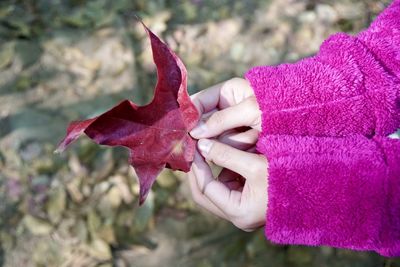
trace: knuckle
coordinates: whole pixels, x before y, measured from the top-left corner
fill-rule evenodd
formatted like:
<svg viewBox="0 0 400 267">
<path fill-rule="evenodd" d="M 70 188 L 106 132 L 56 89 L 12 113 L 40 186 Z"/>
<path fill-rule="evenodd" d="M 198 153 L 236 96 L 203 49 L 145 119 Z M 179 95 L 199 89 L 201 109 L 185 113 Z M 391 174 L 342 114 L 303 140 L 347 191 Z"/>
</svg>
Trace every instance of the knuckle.
<svg viewBox="0 0 400 267">
<path fill-rule="evenodd" d="M 242 218 L 238 219 L 236 219 L 232 220 L 232 223 L 238 228 L 242 230 L 244 230 L 250 228 L 250 225 Z"/>
<path fill-rule="evenodd" d="M 254 220 L 254 218 L 249 214 L 245 215 L 247 216 L 242 216 L 236 220 L 234 222 L 235 226 L 243 230 L 247 231 L 252 228 L 253 228 Z"/>
<path fill-rule="evenodd" d="M 228 150 L 223 148 L 223 147 L 219 145 L 215 145 L 214 147 L 215 149 L 214 153 L 214 157 L 213 157 L 219 164 L 223 165 L 227 164 L 230 160 L 231 159 L 231 155 Z"/>
<path fill-rule="evenodd" d="M 261 175 L 265 173 L 265 166 L 262 164 L 260 159 L 258 159 L 258 156 L 256 156 L 257 158 L 252 162 L 255 162 L 248 167 L 248 172 L 250 176 L 256 176 Z"/>
<path fill-rule="evenodd" d="M 262 155 L 256 155 L 256 159 L 254 161 L 256 162 L 254 170 L 256 172 L 253 174 L 258 175 L 262 175 L 263 177 L 267 175 L 268 170 L 266 158 Z"/>
<path fill-rule="evenodd" d="M 225 117 L 223 112 L 222 111 L 218 111 L 211 115 L 211 116 L 208 121 L 208 124 L 212 126 L 220 126 L 225 121 Z"/>
<path fill-rule="evenodd" d="M 242 83 L 244 81 L 246 81 L 242 78 L 238 77 L 234 77 L 229 80 L 228 81 L 228 82 L 233 84 Z"/>
<path fill-rule="evenodd" d="M 245 214 L 244 215 L 243 210 L 238 207 L 234 205 L 230 205 L 226 208 L 225 212 L 230 216 L 231 220 L 232 223 L 236 225 L 237 224 L 241 224 L 243 218 Z"/>
<path fill-rule="evenodd" d="M 246 101 L 249 105 L 253 106 L 258 105 L 258 104 L 257 100 L 255 96 L 251 96 L 247 98 L 246 97 Z"/>
<path fill-rule="evenodd" d="M 261 123 L 261 112 L 259 108 L 258 103 L 255 97 L 252 96 L 247 98 L 242 102 L 242 106 L 245 111 L 246 111 L 245 116 L 246 114 L 246 119 L 248 122 L 249 126 L 253 126 L 257 125 Z"/>
<path fill-rule="evenodd" d="M 255 115 L 259 113 L 260 112 L 259 109 L 257 99 L 253 96 L 246 98 L 243 103 L 251 112 L 251 113 Z"/>
<path fill-rule="evenodd" d="M 224 211 L 227 216 L 228 216 L 230 221 L 235 225 L 240 221 L 239 217 L 241 217 L 237 215 L 237 210 L 228 206 L 226 207 L 225 207 Z"/>
<path fill-rule="evenodd" d="M 221 94 L 224 95 L 228 95 L 232 93 L 232 89 L 235 87 L 236 87 L 245 81 L 247 81 L 242 78 L 236 77 L 235 77 L 226 81 L 223 85 L 221 89 Z"/>
</svg>

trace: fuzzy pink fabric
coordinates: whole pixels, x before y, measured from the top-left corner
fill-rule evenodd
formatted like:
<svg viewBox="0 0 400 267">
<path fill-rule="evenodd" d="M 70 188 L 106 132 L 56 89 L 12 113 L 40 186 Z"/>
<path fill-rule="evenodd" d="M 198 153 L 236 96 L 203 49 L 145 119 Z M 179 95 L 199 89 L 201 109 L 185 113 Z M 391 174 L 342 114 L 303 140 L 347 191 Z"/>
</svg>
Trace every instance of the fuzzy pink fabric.
<svg viewBox="0 0 400 267">
<path fill-rule="evenodd" d="M 286 244 L 323 245 L 360 250 L 373 250 L 385 256 L 400 256 L 400 141 L 386 138 L 400 127 L 400 0 L 395 0 L 374 22 L 367 30 L 354 37 L 341 33 L 333 35 L 323 43 L 318 54 L 294 64 L 284 64 L 277 66 L 263 66 L 252 68 L 245 75 L 252 85 L 262 113 L 262 131 L 257 144 L 258 150 L 266 156 L 269 162 L 267 223 L 265 229 L 266 237 L 275 243 Z"/>
</svg>

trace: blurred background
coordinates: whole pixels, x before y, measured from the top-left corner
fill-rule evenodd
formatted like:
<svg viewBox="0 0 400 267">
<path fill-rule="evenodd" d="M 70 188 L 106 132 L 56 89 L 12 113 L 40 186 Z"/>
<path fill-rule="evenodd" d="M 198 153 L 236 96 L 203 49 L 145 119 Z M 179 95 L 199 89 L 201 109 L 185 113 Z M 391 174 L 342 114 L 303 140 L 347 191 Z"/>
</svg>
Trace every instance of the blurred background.
<svg viewBox="0 0 400 267">
<path fill-rule="evenodd" d="M 0 266 L 121 266 L 193 266 L 201 267 L 224 266 L 400 266 L 400 260 L 386 259 L 374 253 L 365 253 L 329 248 L 309 248 L 297 246 L 274 246 L 265 240 L 262 229 L 253 233 L 245 233 L 199 209 L 192 201 L 184 173 L 163 171 L 143 207 L 138 208 L 138 186 L 134 172 L 127 162 L 127 152 L 123 149 L 99 147 L 84 137 L 61 155 L 53 155 L 54 148 L 63 137 L 68 121 L 88 118 L 105 111 L 126 97 L 143 105 L 151 99 L 156 80 L 149 44 L 143 29 L 134 18 L 135 13 L 180 56 L 187 66 L 190 94 L 234 76 L 241 76 L 252 66 L 292 62 L 315 53 L 323 40 L 333 33 L 340 31 L 356 33 L 366 27 L 390 2 L 370 0 L 361 1 L 345 0 L 330 1 L 306 0 L 223 0 L 219 1 L 205 0 L 177 1 L 162 0 L 0 0 Z"/>
</svg>

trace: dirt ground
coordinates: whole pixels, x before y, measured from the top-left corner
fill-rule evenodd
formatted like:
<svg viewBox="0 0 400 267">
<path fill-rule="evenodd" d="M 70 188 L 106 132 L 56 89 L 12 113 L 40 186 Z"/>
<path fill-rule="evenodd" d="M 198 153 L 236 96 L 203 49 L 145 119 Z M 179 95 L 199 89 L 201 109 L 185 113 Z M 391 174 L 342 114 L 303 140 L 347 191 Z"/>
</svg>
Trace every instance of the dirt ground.
<svg viewBox="0 0 400 267">
<path fill-rule="evenodd" d="M 134 18 L 136 14 L 176 52 L 187 66 L 189 91 L 193 93 L 234 76 L 242 77 L 249 68 L 256 65 L 274 65 L 284 62 L 293 62 L 316 53 L 320 45 L 330 34 L 340 31 L 355 34 L 365 28 L 390 1 L 247 0 L 243 1 L 227 0 L 218 1 L 206 0 L 177 1 L 165 0 L 148 1 L 144 0 L 1 0 L 0 8 L 0 266 L 10 267 L 19 266 L 133 266 L 137 267 L 164 266 L 275 266 L 400 266 L 400 261 L 386 259 L 374 253 L 362 253 L 324 247 L 314 248 L 291 246 L 275 246 L 265 240 L 262 229 L 252 233 L 245 233 L 201 210 L 192 201 L 184 173 L 164 171 L 157 181 L 143 207 L 138 207 L 138 186 L 134 172 L 127 162 L 127 152 L 123 149 L 113 149 L 97 146 L 84 137 L 63 154 L 55 155 L 53 151 L 63 136 L 68 121 L 88 118 L 105 111 L 126 97 L 142 105 L 150 101 L 156 79 L 150 48 L 143 29 Z"/>
</svg>

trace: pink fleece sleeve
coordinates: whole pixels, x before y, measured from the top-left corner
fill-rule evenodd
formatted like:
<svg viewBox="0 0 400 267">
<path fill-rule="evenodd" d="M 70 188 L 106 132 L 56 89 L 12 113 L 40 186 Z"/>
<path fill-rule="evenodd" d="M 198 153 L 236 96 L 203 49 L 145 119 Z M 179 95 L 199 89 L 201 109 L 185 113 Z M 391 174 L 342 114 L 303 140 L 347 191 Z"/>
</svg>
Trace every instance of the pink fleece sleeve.
<svg viewBox="0 0 400 267">
<path fill-rule="evenodd" d="M 246 73 L 246 77 L 250 82 L 262 112 L 262 131 L 257 144 L 258 150 L 266 156 L 269 162 L 267 221 L 265 231 L 267 237 L 274 242 L 284 244 L 327 245 L 358 250 L 373 250 L 385 256 L 400 256 L 400 141 L 385 137 L 400 128 L 400 0 L 395 0 L 387 10 L 383 12 L 367 30 L 354 37 L 341 33 L 332 36 L 323 43 L 318 54 L 295 63 L 276 66 L 262 66 L 253 68 Z"/>
<path fill-rule="evenodd" d="M 372 140 L 360 135 L 337 138 L 333 137 L 303 137 L 284 135 L 263 135 L 258 143 L 258 150 L 266 155 L 269 161 L 268 210 L 266 220 L 265 233 L 268 239 L 275 243 L 285 244 L 322 245 L 359 250 L 373 250 L 385 256 L 400 256 L 400 140 L 377 137 Z"/>
<path fill-rule="evenodd" d="M 304 59 L 294 64 L 282 64 L 278 66 L 261 66 L 250 69 L 245 76 L 250 82 L 254 90 L 263 114 L 262 119 L 264 133 L 272 134 L 284 134 L 326 136 L 345 136 L 352 133 L 359 133 L 370 137 L 376 134 L 384 136 L 395 132 L 400 122 L 399 102 L 400 85 L 400 0 L 396 0 L 388 9 L 379 16 L 372 26 L 358 37 L 354 37 L 341 33 L 333 35 L 323 43 L 318 54 L 312 57 Z"/>
</svg>

